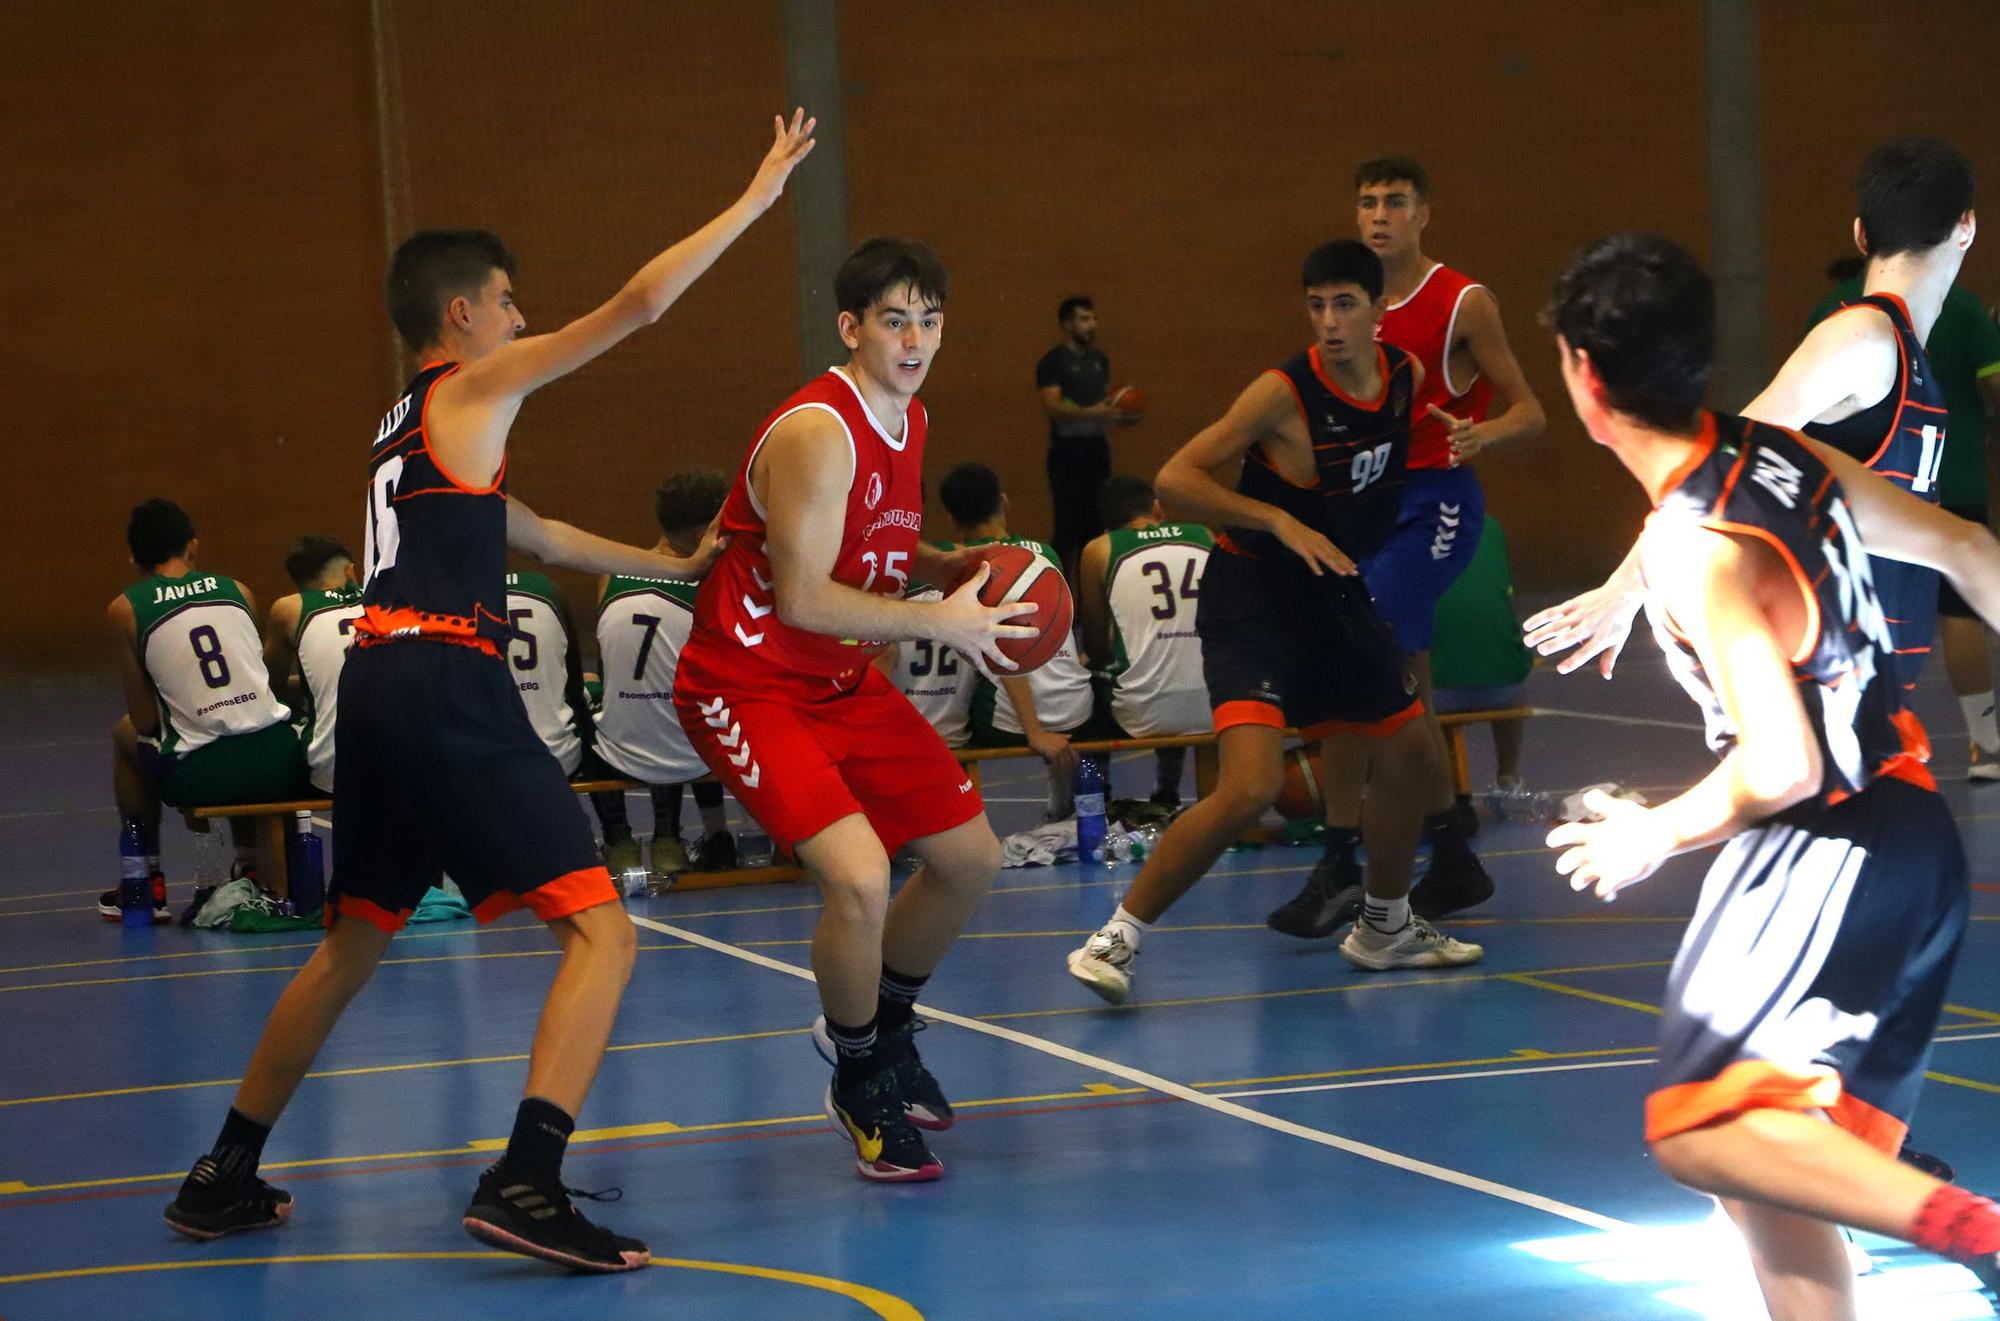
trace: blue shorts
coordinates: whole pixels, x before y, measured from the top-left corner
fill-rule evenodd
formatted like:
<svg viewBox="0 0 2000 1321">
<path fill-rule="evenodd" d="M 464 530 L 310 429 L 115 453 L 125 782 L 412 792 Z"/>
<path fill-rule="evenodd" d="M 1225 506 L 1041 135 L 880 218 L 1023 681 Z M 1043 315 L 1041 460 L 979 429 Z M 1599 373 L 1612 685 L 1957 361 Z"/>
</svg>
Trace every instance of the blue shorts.
<svg viewBox="0 0 2000 1321">
<path fill-rule="evenodd" d="M 1429 651 L 1433 636 L 1435 606 L 1476 554 L 1485 521 L 1483 491 L 1471 468 L 1409 470 L 1396 527 L 1386 543 L 1359 564 L 1378 611 L 1404 649 L 1412 653 Z"/>
</svg>

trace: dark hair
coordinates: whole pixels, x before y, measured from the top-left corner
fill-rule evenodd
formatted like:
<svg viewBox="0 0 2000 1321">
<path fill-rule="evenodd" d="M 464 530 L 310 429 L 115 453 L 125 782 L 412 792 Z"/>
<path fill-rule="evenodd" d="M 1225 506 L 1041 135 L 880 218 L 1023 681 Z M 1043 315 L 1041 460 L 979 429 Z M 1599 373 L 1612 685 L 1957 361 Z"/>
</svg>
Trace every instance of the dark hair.
<svg viewBox="0 0 2000 1321">
<path fill-rule="evenodd" d="M 183 553 L 197 535 L 191 518 L 180 506 L 167 499 L 154 497 L 132 508 L 126 530 L 127 543 L 133 560 L 140 568 L 150 569 Z"/>
<path fill-rule="evenodd" d="M 878 236 L 865 241 L 846 258 L 835 277 L 834 290 L 838 309 L 858 317 L 891 290 L 905 283 L 913 286 L 928 308 L 943 308 L 948 291 L 949 276 L 944 266 L 927 246 L 918 241 Z"/>
<path fill-rule="evenodd" d="M 1409 182 L 1419 201 L 1427 200 L 1429 187 L 1427 171 L 1418 161 L 1404 156 L 1388 156 L 1364 161 L 1357 167 L 1354 178 L 1355 191 L 1370 185 L 1398 182 Z"/>
<path fill-rule="evenodd" d="M 945 475 L 939 487 L 940 499 L 953 520 L 961 527 L 971 527 L 994 518 L 1000 513 L 1002 501 L 1002 487 L 997 473 L 986 465 L 970 461 L 956 466 Z"/>
<path fill-rule="evenodd" d="M 1826 266 L 1824 274 L 1829 281 L 1836 284 L 1843 283 L 1864 274 L 1866 263 L 1865 259 L 1857 254 L 1834 259 Z"/>
<path fill-rule="evenodd" d="M 385 284 L 386 302 L 392 322 L 411 351 L 434 345 L 441 336 L 445 308 L 455 297 L 475 298 L 496 268 L 511 279 L 518 273 L 515 257 L 502 241 L 490 232 L 474 229 L 421 231 L 405 239 L 392 256 Z"/>
<path fill-rule="evenodd" d="M 1974 177 L 1967 158 L 1950 145 L 1932 138 L 1911 136 L 1894 139 L 1869 153 L 1855 181 L 1856 205 L 1870 259 L 1934 247 L 1947 239 L 1958 221 L 1974 205 Z"/>
<path fill-rule="evenodd" d="M 1693 426 L 1703 400 L 1715 351 L 1716 317 L 1713 286 L 1687 251 L 1663 237 L 1623 234 L 1599 239 L 1574 255 L 1556 281 L 1543 319 L 1571 348 L 1587 352 L 1614 409 L 1652 427 L 1679 432 Z"/>
<path fill-rule="evenodd" d="M 304 589 L 320 576 L 328 564 L 338 560 L 352 561 L 352 555 L 337 538 L 325 533 L 305 533 L 294 542 L 285 559 L 285 571 L 295 586 Z"/>
<path fill-rule="evenodd" d="M 1088 295 L 1073 295 L 1063 299 L 1059 307 L 1058 316 L 1059 324 L 1066 324 L 1077 310 L 1094 310 L 1094 301 Z"/>
<path fill-rule="evenodd" d="M 721 509 L 729 491 L 731 481 L 723 472 L 706 469 L 695 469 L 675 473 L 662 482 L 654 494 L 654 513 L 662 532 L 668 534 L 693 527 L 705 527 Z"/>
<path fill-rule="evenodd" d="M 1140 478 L 1118 474 L 1105 480 L 1098 497 L 1098 510 L 1103 527 L 1108 530 L 1116 530 L 1124 527 L 1135 519 L 1150 515 L 1155 501 L 1154 487 Z"/>
<path fill-rule="evenodd" d="M 1345 239 L 1322 244 L 1306 256 L 1301 268 L 1301 287 L 1308 289 L 1327 284 L 1351 283 L 1360 286 L 1372 300 L 1381 298 L 1385 278 L 1381 260 L 1367 245 L 1357 240 Z"/>
</svg>

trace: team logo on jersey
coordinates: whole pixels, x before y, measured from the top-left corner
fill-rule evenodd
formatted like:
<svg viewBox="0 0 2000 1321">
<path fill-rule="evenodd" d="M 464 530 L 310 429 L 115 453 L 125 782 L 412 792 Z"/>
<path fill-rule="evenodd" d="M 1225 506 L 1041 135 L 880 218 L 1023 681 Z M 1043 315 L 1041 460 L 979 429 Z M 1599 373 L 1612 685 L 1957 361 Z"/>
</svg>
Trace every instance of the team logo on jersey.
<svg viewBox="0 0 2000 1321">
<path fill-rule="evenodd" d="M 864 502 L 867 509 L 873 511 L 880 503 L 884 494 L 884 485 L 880 473 L 871 473 L 864 497 Z"/>
</svg>

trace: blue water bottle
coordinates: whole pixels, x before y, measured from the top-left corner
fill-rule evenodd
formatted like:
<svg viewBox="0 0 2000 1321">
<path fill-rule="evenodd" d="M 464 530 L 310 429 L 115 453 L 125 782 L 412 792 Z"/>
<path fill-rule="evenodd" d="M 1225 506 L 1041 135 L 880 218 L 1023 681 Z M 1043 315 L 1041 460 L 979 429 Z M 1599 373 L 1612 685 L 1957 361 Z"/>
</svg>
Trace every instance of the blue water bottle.
<svg viewBox="0 0 2000 1321">
<path fill-rule="evenodd" d="M 311 811 L 299 811 L 295 817 L 295 828 L 287 862 L 290 902 L 293 914 L 300 916 L 308 916 L 323 907 L 325 892 L 323 843 L 314 830 Z"/>
<path fill-rule="evenodd" d="M 1088 755 L 1079 755 L 1074 783 L 1074 798 L 1076 815 L 1078 862 L 1094 862 L 1103 860 L 1103 847 L 1106 831 L 1104 773 L 1098 758 Z"/>
<path fill-rule="evenodd" d="M 150 862 L 141 824 L 135 819 L 128 818 L 122 826 L 119 845 L 120 861 L 119 906 L 122 925 L 130 927 L 150 927 L 154 920 Z"/>
</svg>

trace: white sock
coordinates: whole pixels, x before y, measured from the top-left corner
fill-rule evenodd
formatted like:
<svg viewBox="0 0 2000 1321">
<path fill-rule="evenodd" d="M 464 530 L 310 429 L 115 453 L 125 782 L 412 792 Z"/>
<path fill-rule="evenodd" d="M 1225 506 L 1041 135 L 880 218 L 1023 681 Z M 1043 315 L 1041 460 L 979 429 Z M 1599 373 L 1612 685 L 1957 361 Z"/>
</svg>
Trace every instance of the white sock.
<svg viewBox="0 0 2000 1321">
<path fill-rule="evenodd" d="M 1992 755 L 2000 752 L 2000 723 L 1996 722 L 1994 691 L 1988 691 L 1959 698 L 1968 731 L 1974 743 L 1983 754 Z"/>
<path fill-rule="evenodd" d="M 1121 904 L 1115 911 L 1113 917 L 1104 925 L 1122 927 L 1126 943 L 1131 948 L 1137 951 L 1146 931 L 1150 929 L 1151 923 L 1142 921 L 1131 914 Z"/>
<path fill-rule="evenodd" d="M 1400 931 L 1410 922 L 1411 912 L 1407 895 L 1393 899 L 1379 899 L 1371 895 L 1364 895 L 1364 919 L 1377 930 L 1387 933 Z"/>
</svg>

